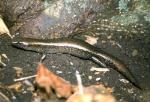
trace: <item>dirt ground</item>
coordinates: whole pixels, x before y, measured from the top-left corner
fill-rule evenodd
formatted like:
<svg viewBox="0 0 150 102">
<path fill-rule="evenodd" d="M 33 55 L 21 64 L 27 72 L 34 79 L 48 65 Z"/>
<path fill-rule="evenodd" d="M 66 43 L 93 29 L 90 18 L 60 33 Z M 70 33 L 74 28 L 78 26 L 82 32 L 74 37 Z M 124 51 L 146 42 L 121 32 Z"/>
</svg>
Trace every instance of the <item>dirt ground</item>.
<svg viewBox="0 0 150 102">
<path fill-rule="evenodd" d="M 18 12 L 19 7 L 9 10 L 12 6 L 6 3 L 5 11 L 10 11 L 8 12 L 3 12 L 9 28 L 10 28 L 11 34 L 15 35 L 20 34 L 19 36 L 27 36 L 32 37 L 43 38 L 47 37 L 49 38 L 58 37 L 62 37 L 70 35 L 74 29 L 74 33 L 78 35 L 76 37 L 82 40 L 85 40 L 85 35 L 92 36 L 98 38 L 97 43 L 93 45 L 115 56 L 126 64 L 129 68 L 129 69 L 133 74 L 138 83 L 144 90 L 140 90 L 130 83 L 126 83 L 123 76 L 113 69 L 111 68 L 109 72 L 103 73 L 94 72 L 90 70 L 93 67 L 100 67 L 95 63 L 89 60 L 85 60 L 72 56 L 68 54 L 48 54 L 43 62 L 50 70 L 65 79 L 69 81 L 73 84 L 77 84 L 75 74 L 76 69 L 80 72 L 83 83 L 85 86 L 97 84 L 103 84 L 109 87 L 114 89 L 113 95 L 115 96 L 118 102 L 149 102 L 150 98 L 150 29 L 149 31 L 150 24 L 142 19 L 145 18 L 140 16 L 142 20 L 137 24 L 131 24 L 127 26 L 128 27 L 119 25 L 115 26 L 113 22 L 109 21 L 112 15 L 116 15 L 118 13 L 111 11 L 105 12 L 105 8 L 102 13 L 95 13 L 99 16 L 93 17 L 93 14 L 87 17 L 83 18 L 79 23 L 83 21 L 84 24 L 79 26 L 71 26 L 72 29 L 69 31 L 65 27 L 72 23 L 70 19 L 64 27 L 54 27 L 54 31 L 45 28 L 51 24 L 51 18 L 48 24 L 47 23 L 48 17 L 42 14 L 30 15 L 31 7 L 34 6 L 34 10 L 44 9 L 41 3 L 37 2 L 35 7 L 34 3 L 30 5 L 26 4 L 27 8 L 29 5 L 29 12 L 25 8 L 25 11 L 19 10 Z M 17 90 L 15 89 L 11 89 L 8 87 L 16 83 L 14 79 L 28 76 L 35 75 L 37 66 L 42 56 L 42 54 L 34 52 L 21 50 L 21 49 L 14 48 L 11 44 L 11 39 L 6 35 L 0 35 L 0 51 L 1 61 L 7 65 L 0 63 L 0 102 L 10 102 L 3 100 L 1 93 L 5 95 L 12 102 L 34 102 L 35 97 L 32 90 L 31 92 L 28 85 L 23 81 L 20 82 L 22 87 Z M 16 71 L 14 67 L 18 67 L 22 69 L 22 73 L 17 77 L 16 75 Z M 52 102 L 65 102 L 64 98 L 59 100 L 54 96 L 52 99 Z M 37 25 L 39 27 L 43 27 L 40 34 L 40 31 L 36 29 Z M 64 21 L 61 22 L 61 19 L 56 22 L 52 20 L 55 24 L 56 23 L 60 22 L 64 25 Z M 33 84 L 34 78 L 28 80 Z M 16 16 L 11 16 L 18 13 L 22 15 Z M 108 5 L 106 1 L 105 6 Z M 46 25 L 44 27 L 40 24 Z M 23 2 L 19 5 L 22 6 Z M 34 18 L 30 18 L 31 15 Z M 78 18 L 82 19 L 82 16 Z M 67 34 L 63 33 L 67 31 Z M 6 54 L 7 58 L 4 58 Z M 46 32 L 53 31 L 50 33 Z M 13 22 L 19 20 L 15 23 Z M 15 0 L 13 3 L 15 4 Z M 79 20 L 77 19 L 75 22 Z M 114 0 L 107 0 L 112 1 Z M 36 8 L 41 7 L 38 9 Z"/>
<path fill-rule="evenodd" d="M 110 46 L 109 42 L 105 44 L 103 44 L 100 48 L 116 56 L 126 63 L 137 80 L 140 85 L 146 90 L 142 91 L 139 90 L 131 84 L 130 83 L 126 84 L 118 80 L 124 77 L 118 73 L 113 69 L 112 68 L 110 72 L 106 72 L 105 74 L 94 74 L 96 73 L 90 71 L 90 68 L 94 66 L 95 67 L 99 67 L 99 66 L 89 60 L 83 60 L 69 55 L 63 54 L 51 54 L 47 55 L 45 60 L 44 61 L 48 68 L 60 76 L 64 78 L 74 84 L 77 84 L 75 74 L 75 70 L 77 70 L 81 73 L 84 86 L 85 85 L 89 85 L 101 83 L 114 88 L 115 92 L 114 94 L 119 101 L 120 99 L 120 102 L 124 102 L 121 100 L 124 100 L 128 102 L 143 102 L 143 100 L 147 100 L 148 96 L 146 98 L 146 95 L 148 95 L 150 87 L 150 81 L 149 76 L 150 78 L 149 59 L 149 45 L 145 42 L 148 37 L 149 36 L 143 36 L 135 37 L 131 39 L 125 39 L 123 36 L 121 41 L 120 39 L 117 40 L 118 35 L 114 36 L 113 36 L 122 46 L 123 48 L 122 49 L 115 47 Z M 4 86 L 14 84 L 12 83 L 16 83 L 12 80 L 16 78 L 16 73 L 13 67 L 19 67 L 23 69 L 23 75 L 20 77 L 34 75 L 36 72 L 37 63 L 38 63 L 42 55 L 38 53 L 26 51 L 14 48 L 11 45 L 11 41 L 8 37 L 4 36 L 1 36 L 0 43 L 1 48 L 0 50 L 2 55 L 2 53 L 6 54 L 9 60 L 10 61 L 4 60 L 7 66 L 3 67 L 1 67 L 1 72 L 0 70 L 1 75 L 0 80 L 1 82 Z M 27 86 L 25 85 L 24 85 L 21 90 L 22 91 L 16 92 L 15 91 L 2 87 L 1 86 L 1 90 L 7 90 L 3 92 L 5 93 L 4 94 L 8 95 L 10 99 L 13 102 L 29 102 L 33 99 L 32 94 L 31 92 L 27 90 Z M 139 51 L 137 55 L 133 57 L 132 54 L 134 50 L 135 50 Z M 92 76 L 92 79 L 88 79 L 89 76 Z M 96 81 L 96 78 L 100 78 L 101 79 Z M 14 100 L 13 97 L 17 97 Z M 108 51 L 111 49 L 111 52 Z M 30 81 L 33 82 L 33 80 Z"/>
</svg>

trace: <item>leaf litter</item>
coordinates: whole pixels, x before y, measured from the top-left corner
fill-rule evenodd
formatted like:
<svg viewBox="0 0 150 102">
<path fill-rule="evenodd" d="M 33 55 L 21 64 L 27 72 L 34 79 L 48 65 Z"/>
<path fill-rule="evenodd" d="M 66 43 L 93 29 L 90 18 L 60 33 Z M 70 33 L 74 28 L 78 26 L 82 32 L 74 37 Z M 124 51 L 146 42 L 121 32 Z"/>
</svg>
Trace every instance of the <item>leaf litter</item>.
<svg viewBox="0 0 150 102">
<path fill-rule="evenodd" d="M 116 102 L 115 97 L 112 95 L 113 89 L 105 86 L 101 84 L 97 85 L 83 86 L 82 84 L 82 80 L 80 75 L 78 71 L 76 71 L 76 75 L 75 73 L 77 79 L 78 85 L 73 85 L 69 82 L 55 74 L 49 70 L 48 69 L 44 64 L 40 63 L 39 64 L 37 68 L 37 72 L 36 75 L 35 82 L 38 87 L 36 88 L 44 88 L 45 90 L 44 94 L 48 94 L 47 95 L 50 100 L 52 94 L 54 94 L 56 95 L 58 99 L 65 98 L 66 100 L 66 102 L 100 102 Z M 46 98 L 45 98 L 46 100 L 48 99 Z"/>
<path fill-rule="evenodd" d="M 20 93 L 24 86 L 23 85 L 23 84 L 27 86 L 28 86 L 27 91 L 29 91 L 32 93 L 33 97 L 33 98 L 32 102 L 43 102 L 43 101 L 43 99 L 45 100 L 44 102 L 59 102 L 60 101 L 59 100 L 64 99 L 65 101 L 66 102 L 102 102 L 116 102 L 116 100 L 114 96 L 112 95 L 113 89 L 105 86 L 101 84 L 96 85 L 92 85 L 86 86 L 82 85 L 82 80 L 79 72 L 77 70 L 75 74 L 77 79 L 77 85 L 74 85 L 64 79 L 56 74 L 50 71 L 43 63 L 39 63 L 37 69 L 37 71 L 35 75 L 27 76 L 28 77 L 23 77 L 13 80 L 16 82 L 13 84 L 8 86 L 9 89 Z M 28 80 L 32 78 L 35 78 L 34 83 L 31 82 Z M 56 98 L 55 101 L 53 101 L 53 96 L 57 97 Z M 30 90 L 31 88 L 33 90 Z M 21 82 L 22 81 L 24 82 Z M 30 89 L 29 88 L 30 86 Z"/>
</svg>

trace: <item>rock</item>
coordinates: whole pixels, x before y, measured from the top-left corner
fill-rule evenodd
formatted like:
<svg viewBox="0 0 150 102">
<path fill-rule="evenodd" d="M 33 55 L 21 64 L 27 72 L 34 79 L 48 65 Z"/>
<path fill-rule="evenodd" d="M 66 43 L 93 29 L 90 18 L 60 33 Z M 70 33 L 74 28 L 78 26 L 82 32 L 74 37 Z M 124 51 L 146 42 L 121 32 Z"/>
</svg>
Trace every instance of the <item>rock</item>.
<svg viewBox="0 0 150 102">
<path fill-rule="evenodd" d="M 134 57 L 138 55 L 138 50 L 134 49 L 132 53 L 133 58 Z"/>
</svg>

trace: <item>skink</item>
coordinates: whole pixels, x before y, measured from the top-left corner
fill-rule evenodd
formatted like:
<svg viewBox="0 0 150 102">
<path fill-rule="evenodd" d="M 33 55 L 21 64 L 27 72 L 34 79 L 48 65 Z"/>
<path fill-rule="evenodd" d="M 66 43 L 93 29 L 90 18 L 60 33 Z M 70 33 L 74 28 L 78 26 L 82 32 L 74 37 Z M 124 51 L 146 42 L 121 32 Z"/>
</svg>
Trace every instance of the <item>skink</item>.
<svg viewBox="0 0 150 102">
<path fill-rule="evenodd" d="M 125 65 L 120 60 L 113 56 L 107 53 L 102 50 L 91 45 L 83 41 L 76 39 L 65 38 L 51 39 L 41 39 L 23 38 L 19 38 L 21 39 L 13 40 L 12 45 L 19 48 L 26 50 L 27 50 L 44 53 L 61 53 L 68 54 L 84 59 L 92 60 L 93 61 L 104 67 L 108 67 L 113 68 L 121 74 L 126 78 L 133 84 L 137 87 L 140 88 L 137 84 L 137 83 L 132 74 Z"/>
</svg>

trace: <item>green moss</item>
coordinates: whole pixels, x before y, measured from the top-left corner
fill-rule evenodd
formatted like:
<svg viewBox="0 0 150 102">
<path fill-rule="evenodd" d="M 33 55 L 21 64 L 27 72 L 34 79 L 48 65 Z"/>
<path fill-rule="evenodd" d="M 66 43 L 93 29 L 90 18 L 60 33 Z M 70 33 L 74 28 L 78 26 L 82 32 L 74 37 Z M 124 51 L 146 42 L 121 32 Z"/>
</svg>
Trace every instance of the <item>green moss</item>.
<svg viewBox="0 0 150 102">
<path fill-rule="evenodd" d="M 128 12 L 129 8 L 128 9 L 128 5 L 130 1 L 131 0 L 120 0 L 118 3 L 118 8 L 120 12 Z"/>
<path fill-rule="evenodd" d="M 130 12 L 127 6 L 127 2 L 125 5 L 125 2 L 121 2 L 126 0 L 120 0 L 119 3 L 119 11 L 125 10 L 123 11 L 127 11 L 129 12 L 125 12 L 120 15 L 118 15 L 114 16 L 110 19 L 121 24 L 125 25 L 134 24 L 140 21 L 141 20 L 145 20 L 145 21 L 150 23 L 150 11 L 149 13 L 150 9 L 150 4 L 148 3 L 144 0 L 135 0 L 133 1 L 133 5 L 131 5 L 135 8 L 131 11 Z"/>
<path fill-rule="evenodd" d="M 125 25 L 134 24 L 132 23 L 137 23 L 139 21 L 139 17 L 135 14 L 123 14 L 120 16 L 121 15 L 112 17 L 112 19 L 110 19 L 121 24 Z"/>
</svg>

